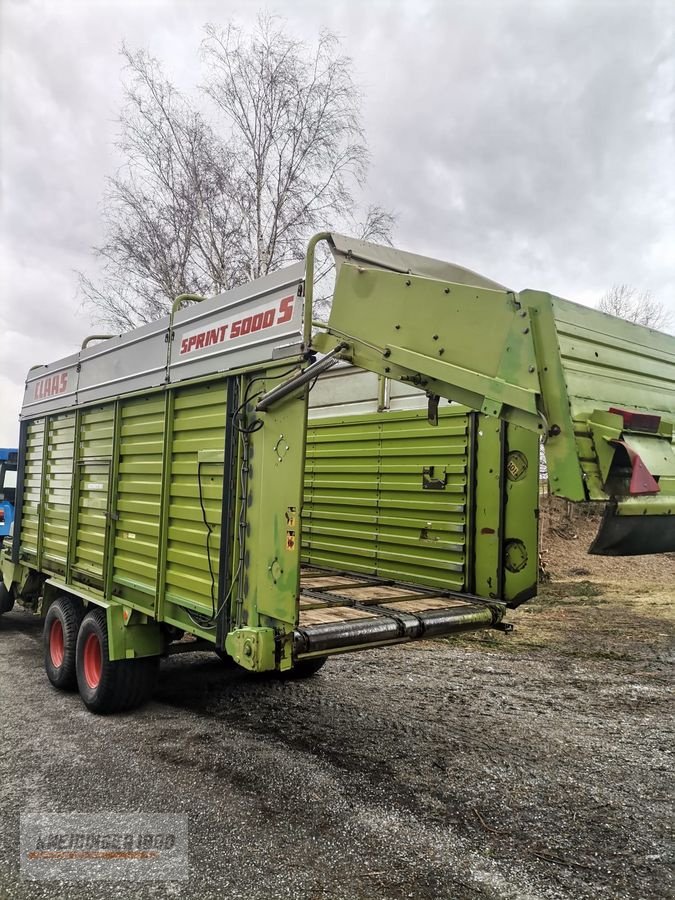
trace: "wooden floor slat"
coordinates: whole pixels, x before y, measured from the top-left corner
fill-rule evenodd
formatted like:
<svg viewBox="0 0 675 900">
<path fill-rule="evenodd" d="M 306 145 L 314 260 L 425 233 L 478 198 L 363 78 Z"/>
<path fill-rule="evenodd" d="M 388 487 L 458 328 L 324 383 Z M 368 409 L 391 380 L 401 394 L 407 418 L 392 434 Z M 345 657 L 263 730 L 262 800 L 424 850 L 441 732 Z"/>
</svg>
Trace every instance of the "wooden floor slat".
<svg viewBox="0 0 675 900">
<path fill-rule="evenodd" d="M 388 610 L 393 617 L 398 613 L 420 614 L 429 611 L 471 606 L 471 598 L 434 595 L 433 590 L 397 583 L 379 582 L 365 576 L 361 579 L 358 575 L 303 568 L 301 575 L 301 591 L 299 603 L 299 624 L 301 628 L 356 619 L 386 617 Z M 379 608 L 370 612 L 367 608 L 372 604 Z"/>
<path fill-rule="evenodd" d="M 377 618 L 372 613 L 348 607 L 343 606 L 341 607 L 328 607 L 321 609 L 305 610 L 300 612 L 300 628 L 316 625 L 351 620 L 369 618 Z"/>
<path fill-rule="evenodd" d="M 418 613 L 430 610 L 446 609 L 456 607 L 463 607 L 469 605 L 466 601 L 447 598 L 423 598 L 404 601 L 384 602 L 380 604 L 382 607 L 391 609 L 400 612 Z"/>
<path fill-rule="evenodd" d="M 362 581 L 355 578 L 349 578 L 344 576 L 322 577 L 301 577 L 301 583 L 303 587 L 315 590 L 319 589 L 324 590 L 345 590 L 366 587 L 373 583 L 366 579 Z"/>
<path fill-rule="evenodd" d="M 411 599 L 419 597 L 419 593 L 408 588 L 389 586 L 377 586 L 355 587 L 340 589 L 340 593 L 353 599 L 357 602 L 376 601 L 383 604 L 386 600 L 400 600 L 407 597 Z"/>
</svg>

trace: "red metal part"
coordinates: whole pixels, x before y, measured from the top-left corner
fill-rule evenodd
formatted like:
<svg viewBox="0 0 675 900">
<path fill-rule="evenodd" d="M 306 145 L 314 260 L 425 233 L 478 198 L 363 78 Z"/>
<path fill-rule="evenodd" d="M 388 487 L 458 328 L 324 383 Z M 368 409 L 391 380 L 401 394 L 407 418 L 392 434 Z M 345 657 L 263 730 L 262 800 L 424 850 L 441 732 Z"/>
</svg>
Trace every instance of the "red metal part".
<svg viewBox="0 0 675 900">
<path fill-rule="evenodd" d="M 86 681 L 90 688 L 95 689 L 100 682 L 102 670 L 102 654 L 100 642 L 98 636 L 92 633 L 86 639 L 83 655 L 84 673 Z"/>
<path fill-rule="evenodd" d="M 631 430 L 652 433 L 658 432 L 661 420 L 661 416 L 647 414 L 634 411 L 626 410 L 620 408 L 610 407 L 609 412 L 613 414 L 621 415 L 624 423 L 624 427 Z"/>
<path fill-rule="evenodd" d="M 60 620 L 55 618 L 51 625 L 49 637 L 49 651 L 52 664 L 57 668 L 62 665 L 65 651 L 63 629 Z"/>
<path fill-rule="evenodd" d="M 632 470 L 629 492 L 632 495 L 654 494 L 659 493 L 660 489 L 659 485 L 641 458 L 625 441 L 617 440 L 611 440 L 612 444 L 623 447 L 630 459 Z"/>
</svg>

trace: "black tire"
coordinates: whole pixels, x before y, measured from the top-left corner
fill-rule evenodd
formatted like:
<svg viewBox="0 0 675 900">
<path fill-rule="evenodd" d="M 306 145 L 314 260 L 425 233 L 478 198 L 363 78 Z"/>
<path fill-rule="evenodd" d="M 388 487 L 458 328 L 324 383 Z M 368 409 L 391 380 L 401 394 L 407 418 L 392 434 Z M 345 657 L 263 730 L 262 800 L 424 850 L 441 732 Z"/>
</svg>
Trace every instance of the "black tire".
<svg viewBox="0 0 675 900">
<path fill-rule="evenodd" d="M 281 673 L 281 677 L 285 679 L 301 679 L 310 677 L 318 673 L 323 667 L 327 661 L 328 656 L 321 656 L 295 662 L 294 667 Z"/>
<path fill-rule="evenodd" d="M 76 657 L 77 683 L 82 700 L 90 711 L 100 714 L 106 714 L 130 710 L 143 704 L 150 696 L 155 684 L 159 663 L 159 656 L 116 661 L 109 660 L 106 609 L 96 608 L 87 613 L 82 622 L 77 640 Z"/>
<path fill-rule="evenodd" d="M 14 596 L 6 587 L 2 581 L 0 581 L 0 615 L 11 611 L 14 605 Z"/>
<path fill-rule="evenodd" d="M 45 670 L 50 682 L 58 689 L 72 691 L 77 689 L 76 664 L 76 651 L 77 637 L 84 613 L 82 604 L 73 598 L 60 596 L 49 608 L 45 618 L 43 633 L 44 659 Z"/>
</svg>

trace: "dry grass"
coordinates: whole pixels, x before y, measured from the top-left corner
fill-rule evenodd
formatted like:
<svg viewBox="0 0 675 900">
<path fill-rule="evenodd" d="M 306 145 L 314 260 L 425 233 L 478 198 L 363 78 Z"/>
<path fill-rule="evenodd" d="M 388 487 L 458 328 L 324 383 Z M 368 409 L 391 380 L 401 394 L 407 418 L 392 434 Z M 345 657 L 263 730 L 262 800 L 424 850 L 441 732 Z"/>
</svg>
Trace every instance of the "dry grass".
<svg viewBox="0 0 675 900">
<path fill-rule="evenodd" d="M 513 634 L 506 635 L 492 631 L 469 634 L 462 638 L 462 643 L 470 648 L 515 652 L 550 651 L 563 656 L 634 661 L 667 659 L 672 649 L 675 633 L 675 554 L 629 557 L 610 557 L 590 556 L 587 551 L 599 524 L 599 517 L 575 514 L 569 519 L 564 503 L 547 497 L 541 507 L 542 553 L 551 582 L 540 585 L 539 596 L 506 616 L 515 627 Z"/>
<path fill-rule="evenodd" d="M 598 516 L 572 508 L 572 515 L 568 516 L 567 503 L 551 497 L 542 497 L 540 513 L 541 543 L 542 560 L 553 581 L 583 577 L 592 582 L 600 582 L 635 585 L 661 585 L 675 591 L 675 553 L 646 556 L 616 557 L 590 556 L 587 551 L 597 532 L 600 521 Z"/>
</svg>

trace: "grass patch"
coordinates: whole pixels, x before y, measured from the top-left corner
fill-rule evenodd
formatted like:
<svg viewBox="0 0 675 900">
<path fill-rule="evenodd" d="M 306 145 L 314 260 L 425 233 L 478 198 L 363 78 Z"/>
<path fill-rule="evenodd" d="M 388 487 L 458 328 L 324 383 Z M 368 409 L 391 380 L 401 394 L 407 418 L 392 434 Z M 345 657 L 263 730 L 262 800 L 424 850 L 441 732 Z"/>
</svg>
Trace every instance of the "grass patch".
<svg viewBox="0 0 675 900">
<path fill-rule="evenodd" d="M 472 648 L 491 651 L 498 651 L 506 653 L 517 653 L 544 649 L 548 645 L 544 642 L 533 640 L 525 640 L 520 636 L 496 632 L 490 629 L 480 631 L 461 633 L 445 637 L 437 638 L 438 641 L 467 649 Z"/>
<path fill-rule="evenodd" d="M 590 599 L 601 597 L 604 592 L 601 586 L 586 580 L 580 581 L 552 582 L 542 586 L 539 591 L 536 602 L 543 604 L 548 604 L 563 601 L 567 599 L 577 599 L 581 598 Z"/>
</svg>

